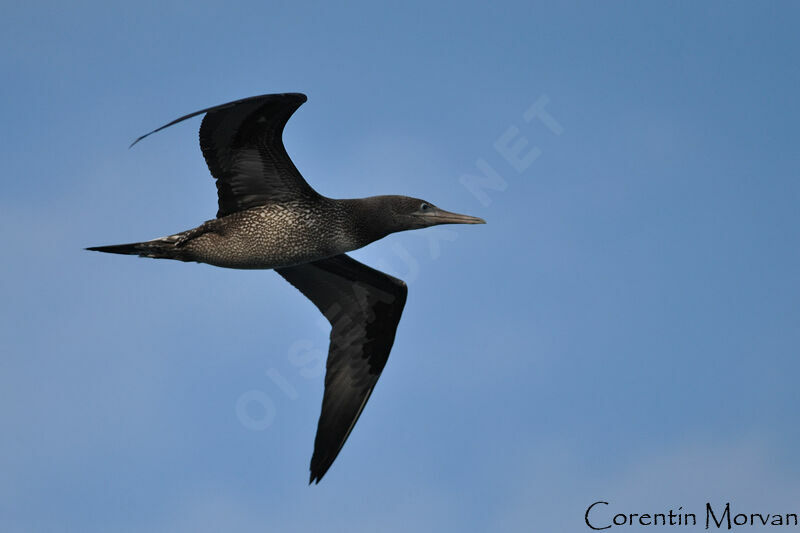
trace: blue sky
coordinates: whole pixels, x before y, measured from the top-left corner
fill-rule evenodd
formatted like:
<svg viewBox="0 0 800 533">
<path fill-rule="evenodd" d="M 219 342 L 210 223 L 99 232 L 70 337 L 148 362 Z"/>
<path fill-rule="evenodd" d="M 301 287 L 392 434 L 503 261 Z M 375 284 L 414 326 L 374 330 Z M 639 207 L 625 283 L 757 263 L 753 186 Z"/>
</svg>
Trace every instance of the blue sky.
<svg viewBox="0 0 800 533">
<path fill-rule="evenodd" d="M 707 500 L 745 512 L 799 512 L 798 347 L 800 343 L 800 180 L 797 7 L 787 3 L 512 3 L 491 7 L 476 3 L 351 4 L 174 2 L 39 4 L 6 5 L 0 26 L 3 192 L 0 196 L 0 236 L 5 244 L 0 279 L 0 530 L 5 532 L 418 531 L 585 531 L 584 510 L 597 499 L 609 501 L 614 512 L 662 512 L 680 507 L 700 515 Z M 328 197 L 409 194 L 488 220 L 487 226 L 449 227 L 393 235 L 352 255 L 409 282 L 409 299 L 390 360 L 364 414 L 336 462 L 319 487 L 305 485 L 323 386 L 314 357 L 327 349 L 327 334 L 313 305 L 275 274 L 89 253 L 86 246 L 143 240 L 193 227 L 216 213 L 216 192 L 197 145 L 198 119 L 169 129 L 128 150 L 132 139 L 182 114 L 241 97 L 290 90 L 310 96 L 285 129 L 286 148 L 311 185 Z M 496 175 L 491 187 L 464 187 L 488 165 Z M 517 141 L 522 163 L 502 153 Z M 549 118 L 524 116 L 538 102 Z"/>
</svg>

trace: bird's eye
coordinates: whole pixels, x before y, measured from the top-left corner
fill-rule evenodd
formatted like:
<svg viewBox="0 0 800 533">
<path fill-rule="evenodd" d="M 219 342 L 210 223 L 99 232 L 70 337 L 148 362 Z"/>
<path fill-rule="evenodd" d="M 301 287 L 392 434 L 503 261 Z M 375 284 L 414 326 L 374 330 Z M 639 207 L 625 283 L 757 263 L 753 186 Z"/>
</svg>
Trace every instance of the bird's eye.
<svg viewBox="0 0 800 533">
<path fill-rule="evenodd" d="M 432 207 L 430 205 L 426 203 L 422 203 L 420 207 L 421 210 L 426 211 L 424 210 L 428 210 Z"/>
</svg>

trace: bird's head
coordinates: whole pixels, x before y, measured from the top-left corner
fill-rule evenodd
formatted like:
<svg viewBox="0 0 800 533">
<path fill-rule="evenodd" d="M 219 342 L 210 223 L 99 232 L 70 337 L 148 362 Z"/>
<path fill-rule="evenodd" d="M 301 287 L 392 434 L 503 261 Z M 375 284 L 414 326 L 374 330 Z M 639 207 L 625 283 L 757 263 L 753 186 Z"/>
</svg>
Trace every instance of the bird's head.
<svg viewBox="0 0 800 533">
<path fill-rule="evenodd" d="M 393 232 L 417 229 L 443 224 L 485 224 L 485 219 L 446 211 L 425 200 L 402 196 L 386 196 L 381 198 L 381 207 L 385 210 L 384 216 L 391 219 Z"/>
</svg>

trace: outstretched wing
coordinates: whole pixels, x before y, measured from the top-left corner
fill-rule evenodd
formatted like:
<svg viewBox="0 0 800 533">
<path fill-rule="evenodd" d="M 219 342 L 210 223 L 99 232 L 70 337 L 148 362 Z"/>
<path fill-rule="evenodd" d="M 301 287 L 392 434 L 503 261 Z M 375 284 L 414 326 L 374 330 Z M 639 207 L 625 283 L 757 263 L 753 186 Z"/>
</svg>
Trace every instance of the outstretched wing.
<svg viewBox="0 0 800 533">
<path fill-rule="evenodd" d="M 238 211 L 271 203 L 289 201 L 300 198 L 317 198 L 317 194 L 305 181 L 285 151 L 282 139 L 282 133 L 289 118 L 307 99 L 305 95 L 297 93 L 285 93 L 256 96 L 205 109 L 186 115 L 136 139 L 131 146 L 153 133 L 192 117 L 205 113 L 200 130 L 200 145 L 209 169 L 217 184 L 219 209 L 216 217 L 221 217 Z"/>
<path fill-rule="evenodd" d="M 306 264 L 275 270 L 315 304 L 332 325 L 323 400 L 310 469 L 310 482 L 320 481 L 336 458 L 358 419 L 387 361 L 407 295 L 407 288 L 404 282 L 360 263 L 345 255 L 338 256 Z"/>
</svg>

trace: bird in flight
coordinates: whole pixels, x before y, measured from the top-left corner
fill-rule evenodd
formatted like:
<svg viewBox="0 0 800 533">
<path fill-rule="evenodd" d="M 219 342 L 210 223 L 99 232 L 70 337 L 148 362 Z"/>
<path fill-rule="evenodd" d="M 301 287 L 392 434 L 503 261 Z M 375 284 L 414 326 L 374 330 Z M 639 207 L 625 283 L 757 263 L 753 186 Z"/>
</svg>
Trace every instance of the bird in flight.
<svg viewBox="0 0 800 533">
<path fill-rule="evenodd" d="M 309 483 L 319 483 L 339 453 L 364 408 L 387 361 L 407 295 L 405 282 L 362 264 L 345 254 L 396 232 L 444 224 L 484 224 L 484 219 L 445 211 L 424 200 L 402 196 L 377 196 L 359 199 L 333 199 L 322 196 L 308 185 L 285 151 L 281 135 L 290 116 L 308 99 L 301 93 L 286 93 L 255 96 L 190 113 L 134 140 L 132 146 L 149 135 L 194 116 L 204 114 L 199 133 L 201 150 L 218 189 L 218 211 L 216 217 L 190 230 L 144 242 L 86 248 L 95 251 L 203 263 L 234 269 L 273 269 L 312 301 L 332 325 L 322 405 L 311 462 Z"/>
</svg>

